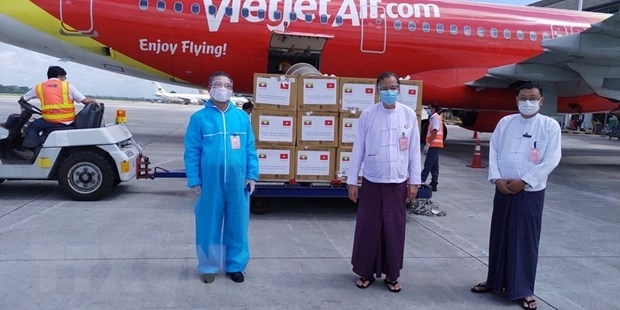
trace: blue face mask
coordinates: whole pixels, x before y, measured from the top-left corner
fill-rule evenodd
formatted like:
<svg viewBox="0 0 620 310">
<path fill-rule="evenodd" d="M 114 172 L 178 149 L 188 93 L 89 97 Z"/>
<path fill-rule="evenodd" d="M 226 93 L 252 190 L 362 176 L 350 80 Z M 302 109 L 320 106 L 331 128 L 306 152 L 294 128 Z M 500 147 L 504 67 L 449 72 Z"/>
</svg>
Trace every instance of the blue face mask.
<svg viewBox="0 0 620 310">
<path fill-rule="evenodd" d="M 389 105 L 393 105 L 395 104 L 397 99 L 398 99 L 399 94 L 397 90 L 382 90 L 378 93 L 380 94 L 380 99 L 384 104 Z"/>
</svg>

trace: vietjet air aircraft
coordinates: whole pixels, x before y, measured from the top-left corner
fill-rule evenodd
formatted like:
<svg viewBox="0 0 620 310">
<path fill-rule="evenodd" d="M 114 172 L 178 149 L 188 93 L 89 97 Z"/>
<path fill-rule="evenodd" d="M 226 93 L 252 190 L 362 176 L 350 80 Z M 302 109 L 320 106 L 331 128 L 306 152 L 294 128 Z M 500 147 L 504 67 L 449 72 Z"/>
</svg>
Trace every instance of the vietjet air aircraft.
<svg viewBox="0 0 620 310">
<path fill-rule="evenodd" d="M 206 87 L 208 75 L 219 69 L 232 74 L 237 92 L 252 93 L 253 72 L 276 72 L 282 63 L 307 63 L 322 73 L 340 76 L 375 78 L 380 72 L 387 70 L 424 81 L 423 99 L 426 103 L 435 102 L 455 110 L 467 128 L 480 131 L 491 131 L 501 116 L 516 111 L 515 90 L 523 81 L 532 80 L 544 83 L 545 113 L 569 113 L 617 110 L 620 97 L 620 14 L 613 15 L 543 8 L 487 4 L 445 0 L 100 0 L 11 0 L 0 2 L 0 41 L 83 64 L 147 79 Z"/>
</svg>

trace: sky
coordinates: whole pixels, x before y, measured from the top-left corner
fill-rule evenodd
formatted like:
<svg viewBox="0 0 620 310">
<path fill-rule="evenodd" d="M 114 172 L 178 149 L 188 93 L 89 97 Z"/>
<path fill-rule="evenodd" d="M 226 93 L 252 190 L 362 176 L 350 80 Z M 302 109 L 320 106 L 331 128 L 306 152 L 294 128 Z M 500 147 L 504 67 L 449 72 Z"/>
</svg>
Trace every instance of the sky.
<svg viewBox="0 0 620 310">
<path fill-rule="evenodd" d="M 0 63 L 2 70 L 0 77 L 0 85 L 14 85 L 31 87 L 46 79 L 47 68 L 52 65 L 62 66 L 67 72 L 67 79 L 79 89 L 84 95 L 111 96 L 116 97 L 153 98 L 154 87 L 151 81 L 110 72 L 70 62 L 59 61 L 58 58 L 45 55 L 9 45 L 0 42 Z M 521 5 L 526 5 L 535 2 L 535 0 L 468 0 L 472 2 L 482 2 Z M 169 92 L 174 91 L 178 93 L 198 93 L 197 89 L 162 83 L 163 87 Z"/>
</svg>

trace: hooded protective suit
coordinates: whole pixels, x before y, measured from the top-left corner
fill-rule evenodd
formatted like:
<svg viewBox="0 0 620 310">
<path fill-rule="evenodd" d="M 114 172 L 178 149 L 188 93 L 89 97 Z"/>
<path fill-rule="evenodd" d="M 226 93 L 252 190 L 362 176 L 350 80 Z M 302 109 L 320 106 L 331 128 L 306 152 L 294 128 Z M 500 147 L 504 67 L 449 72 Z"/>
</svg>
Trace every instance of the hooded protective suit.
<svg viewBox="0 0 620 310">
<path fill-rule="evenodd" d="M 192 115 L 185 136 L 185 152 L 184 157 L 188 186 L 193 187 L 198 185 L 202 187 L 200 196 L 195 206 L 196 242 L 199 274 L 216 274 L 222 265 L 221 259 L 225 258 L 225 272 L 244 272 L 249 260 L 248 228 L 249 216 L 249 191 L 245 189 L 246 180 L 258 180 L 258 161 L 253 132 L 247 113 L 234 107 L 230 101 L 227 110 L 222 112 L 210 100 L 205 103 L 205 107 Z"/>
</svg>

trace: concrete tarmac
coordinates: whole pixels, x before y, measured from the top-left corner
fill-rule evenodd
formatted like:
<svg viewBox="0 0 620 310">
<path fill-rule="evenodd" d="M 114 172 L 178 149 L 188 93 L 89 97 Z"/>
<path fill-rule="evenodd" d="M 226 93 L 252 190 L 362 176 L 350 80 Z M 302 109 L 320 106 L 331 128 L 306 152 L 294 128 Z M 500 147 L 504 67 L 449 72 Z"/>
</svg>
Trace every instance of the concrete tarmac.
<svg viewBox="0 0 620 310">
<path fill-rule="evenodd" d="M 196 272 L 193 207 L 196 197 L 188 190 L 184 179 L 132 180 L 117 187 L 100 202 L 80 202 L 68 200 L 53 181 L 5 181 L 0 187 L 0 309 L 499 309 L 519 309 L 521 304 L 494 294 L 472 294 L 469 287 L 486 279 L 489 233 L 493 187 L 486 182 L 487 170 L 466 167 L 472 160 L 475 143 L 470 132 L 450 125 L 445 150 L 441 153 L 439 190 L 431 199 L 448 216 L 436 217 L 413 215 L 408 217 L 404 267 L 401 273 L 402 292 L 395 294 L 388 291 L 380 279 L 363 291 L 355 286 L 350 260 L 355 222 L 355 208 L 346 199 L 287 199 L 274 202 L 268 214 L 251 216 L 250 229 L 251 257 L 244 284 L 235 283 L 221 274 L 212 285 L 201 283 Z M 620 309 L 620 181 L 620 142 L 593 135 L 564 134 L 562 162 L 550 177 L 547 188 L 535 295 L 540 309 Z M 105 123 L 113 122 L 116 108 L 126 109 L 129 129 L 143 146 L 154 165 L 170 169 L 183 168 L 183 136 L 189 115 L 202 107 L 164 104 L 106 102 Z M 0 123 L 10 114 L 18 112 L 17 97 L 3 95 L 0 99 Z M 483 164 L 487 164 L 489 134 L 479 134 L 482 145 Z"/>
</svg>

